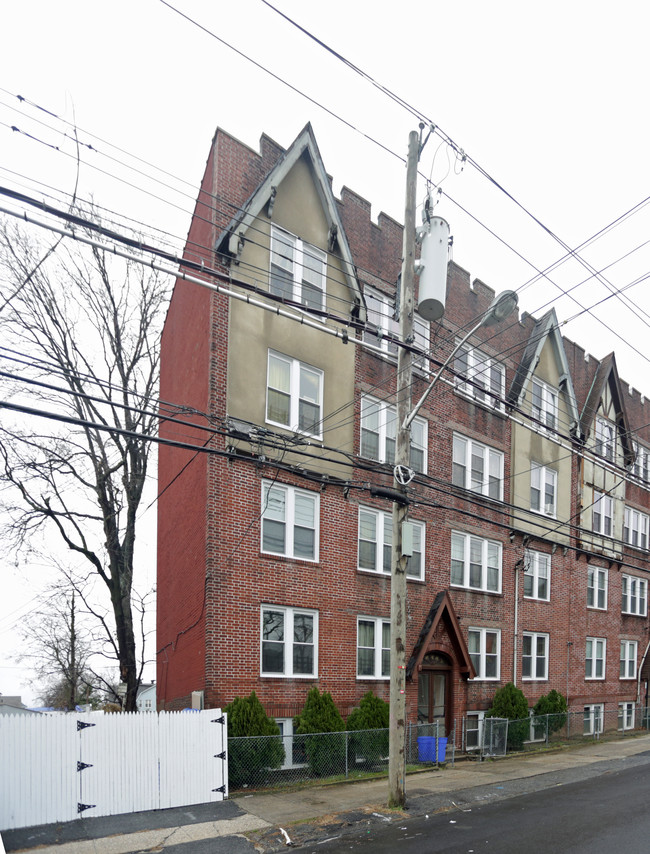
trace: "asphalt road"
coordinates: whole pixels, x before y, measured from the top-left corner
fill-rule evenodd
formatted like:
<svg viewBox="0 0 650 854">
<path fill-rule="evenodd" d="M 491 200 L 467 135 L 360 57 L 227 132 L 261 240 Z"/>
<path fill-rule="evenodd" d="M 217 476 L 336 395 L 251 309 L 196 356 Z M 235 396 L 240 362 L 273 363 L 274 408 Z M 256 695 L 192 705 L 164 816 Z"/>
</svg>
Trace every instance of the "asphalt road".
<svg viewBox="0 0 650 854">
<path fill-rule="evenodd" d="M 565 854 L 647 854 L 650 850 L 650 761 L 619 770 L 612 770 L 590 779 L 567 783 L 558 782 L 553 787 L 491 803 L 464 805 L 454 812 L 409 818 L 404 821 L 364 830 L 360 833 L 308 846 L 304 850 L 314 852 L 371 851 L 375 854 L 433 854 L 438 851 L 447 854 L 478 854 L 483 851 L 501 854 L 554 854 L 558 852 Z"/>
</svg>

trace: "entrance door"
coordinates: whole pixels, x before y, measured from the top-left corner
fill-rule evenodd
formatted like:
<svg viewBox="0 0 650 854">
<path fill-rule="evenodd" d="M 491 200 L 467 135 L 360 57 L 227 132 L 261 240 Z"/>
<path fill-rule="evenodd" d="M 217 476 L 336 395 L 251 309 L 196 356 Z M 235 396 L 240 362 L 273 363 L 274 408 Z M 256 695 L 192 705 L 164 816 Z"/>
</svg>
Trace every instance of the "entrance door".
<svg viewBox="0 0 650 854">
<path fill-rule="evenodd" d="M 439 736 L 446 737 L 447 731 L 449 704 L 449 686 L 450 664 L 441 656 L 431 654 L 425 657 L 418 679 L 418 723 L 439 723 Z"/>
</svg>

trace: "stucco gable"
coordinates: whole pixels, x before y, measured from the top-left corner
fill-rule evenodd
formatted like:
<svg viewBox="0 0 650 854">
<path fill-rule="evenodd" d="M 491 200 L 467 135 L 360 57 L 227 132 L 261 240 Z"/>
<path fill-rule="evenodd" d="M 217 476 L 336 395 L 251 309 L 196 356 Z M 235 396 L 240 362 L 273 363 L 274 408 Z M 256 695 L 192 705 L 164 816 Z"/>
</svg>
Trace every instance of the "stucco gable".
<svg viewBox="0 0 650 854">
<path fill-rule="evenodd" d="M 574 388 L 555 309 L 551 309 L 543 317 L 536 321 L 518 367 L 508 395 L 508 403 L 515 408 L 521 406 L 529 384 L 539 363 L 543 348 L 548 345 L 552 347 L 558 369 L 560 391 L 565 397 L 570 419 L 569 429 L 572 435 L 577 435 L 580 428 L 580 422 Z"/>
<path fill-rule="evenodd" d="M 330 248 L 337 245 L 342 258 L 345 280 L 351 294 L 352 301 L 365 315 L 364 302 L 356 275 L 354 262 L 332 190 L 330 181 L 324 166 L 311 125 L 307 124 L 289 148 L 282 153 L 275 164 L 218 238 L 216 242 L 216 249 L 218 253 L 236 258 L 240 252 L 247 232 L 265 207 L 272 203 L 276 189 L 282 182 L 301 157 L 307 157 L 313 170 L 315 186 L 328 224 L 330 235 Z"/>
<path fill-rule="evenodd" d="M 581 415 L 580 422 L 581 435 L 586 440 L 593 432 L 593 424 L 608 387 L 616 415 L 615 421 L 624 456 L 624 463 L 627 468 L 632 464 L 635 456 L 629 422 L 625 406 L 623 393 L 613 351 L 601 361 L 596 372 Z"/>
</svg>

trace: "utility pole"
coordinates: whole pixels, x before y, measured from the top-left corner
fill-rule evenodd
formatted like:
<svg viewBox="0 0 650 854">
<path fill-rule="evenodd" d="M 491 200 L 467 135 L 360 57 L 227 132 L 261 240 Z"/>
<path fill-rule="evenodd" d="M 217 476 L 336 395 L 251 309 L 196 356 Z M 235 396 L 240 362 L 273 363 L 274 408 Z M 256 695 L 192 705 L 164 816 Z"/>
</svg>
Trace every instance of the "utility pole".
<svg viewBox="0 0 650 854">
<path fill-rule="evenodd" d="M 406 557 L 402 553 L 402 527 L 408 513 L 408 500 L 403 479 L 398 473 L 410 467 L 410 424 L 405 426 L 411 407 L 412 352 L 405 347 L 399 347 L 397 364 L 397 397 L 396 404 L 397 418 L 394 487 L 404 498 L 393 502 L 392 558 L 391 563 L 391 637 L 390 682 L 389 757 L 389 807 L 405 807 L 405 780 L 406 658 L 407 610 Z M 420 141 L 418 131 L 412 131 L 409 136 L 404 232 L 399 325 L 401 342 L 411 343 L 413 338 L 414 289 L 416 234 L 415 218 L 417 174 Z"/>
</svg>

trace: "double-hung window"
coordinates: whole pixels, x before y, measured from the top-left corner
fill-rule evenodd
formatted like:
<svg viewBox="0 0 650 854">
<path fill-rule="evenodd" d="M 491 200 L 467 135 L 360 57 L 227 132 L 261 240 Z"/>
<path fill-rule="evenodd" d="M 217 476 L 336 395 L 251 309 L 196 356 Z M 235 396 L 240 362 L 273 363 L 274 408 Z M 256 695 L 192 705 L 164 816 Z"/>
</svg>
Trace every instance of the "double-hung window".
<svg viewBox="0 0 650 854">
<path fill-rule="evenodd" d="M 607 610 L 607 591 L 608 573 L 606 568 L 588 567 L 587 607 L 602 610 Z"/>
<path fill-rule="evenodd" d="M 318 561 L 319 519 L 319 494 L 276 483 L 263 482 L 261 501 L 261 552 L 304 560 Z"/>
<path fill-rule="evenodd" d="M 549 635 L 544 633 L 523 632 L 522 660 L 522 679 L 529 680 L 546 680 L 548 676 Z"/>
<path fill-rule="evenodd" d="M 633 729 L 635 725 L 635 702 L 623 702 L 618 704 L 618 730 L 626 730 Z"/>
<path fill-rule="evenodd" d="M 531 406 L 531 414 L 536 423 L 535 425 L 540 429 L 545 429 L 551 432 L 555 432 L 558 428 L 558 391 L 539 379 L 532 379 L 531 390 L 532 401 Z"/>
<path fill-rule="evenodd" d="M 501 593 L 502 548 L 501 543 L 459 532 L 451 532 L 451 585 L 487 592 Z"/>
<path fill-rule="evenodd" d="M 263 605 L 261 609 L 261 675 L 266 676 L 289 677 L 317 677 L 318 631 L 318 612 L 313 610 L 305 610 L 297 608 Z"/>
<path fill-rule="evenodd" d="M 452 481 L 454 485 L 473 491 L 497 500 L 503 500 L 503 477 L 504 457 L 503 453 L 473 440 L 454 433 L 453 443 Z"/>
<path fill-rule="evenodd" d="M 597 735 L 603 733 L 604 713 L 604 703 L 584 705 L 583 720 L 583 735 Z"/>
<path fill-rule="evenodd" d="M 621 607 L 622 613 L 638 616 L 645 617 L 647 612 L 647 590 L 648 584 L 647 580 L 628 575 L 621 575 L 621 582 L 622 587 L 621 598 Z"/>
<path fill-rule="evenodd" d="M 493 358 L 479 350 L 463 345 L 458 351 L 454 359 L 454 369 L 457 375 L 457 386 L 458 390 L 478 401 L 500 411 L 504 411 L 505 379 L 505 368 Z"/>
<path fill-rule="evenodd" d="M 476 672 L 476 678 L 482 680 L 498 680 L 500 676 L 500 629 L 468 628 L 468 650 Z"/>
<path fill-rule="evenodd" d="M 525 555 L 524 588 L 524 597 L 529 598 L 538 599 L 546 601 L 550 600 L 550 587 L 551 555 L 533 550 L 527 550 Z"/>
<path fill-rule="evenodd" d="M 636 679 L 637 663 L 637 641 L 624 640 L 620 642 L 620 679 Z"/>
<path fill-rule="evenodd" d="M 613 518 L 614 512 L 612 496 L 596 490 L 595 489 L 593 494 L 594 498 L 592 508 L 592 525 L 594 533 L 609 537 L 613 536 Z"/>
<path fill-rule="evenodd" d="M 357 677 L 361 679 L 366 678 L 380 679 L 390 678 L 390 620 L 379 618 L 360 616 L 357 621 Z"/>
<path fill-rule="evenodd" d="M 388 355 L 397 356 L 398 346 L 395 339 L 399 339 L 399 322 L 395 315 L 395 306 L 394 301 L 384 294 L 371 288 L 365 288 L 364 295 L 366 300 L 368 325 L 364 332 L 363 338 L 365 342 L 372 344 Z M 414 346 L 423 354 L 414 356 L 414 368 L 425 371 L 429 371 L 429 364 L 426 355 L 429 349 L 429 324 L 414 314 L 413 323 Z"/>
<path fill-rule="evenodd" d="M 397 417 L 395 407 L 374 398 L 363 396 L 361 400 L 361 437 L 360 452 L 362 457 L 375 460 L 382 463 L 394 464 L 397 427 Z M 416 417 L 411 424 L 410 466 L 417 472 L 426 473 L 427 423 L 425 419 Z"/>
<path fill-rule="evenodd" d="M 646 514 L 634 509 L 630 507 L 625 507 L 624 516 L 623 538 L 626 543 L 634 547 L 644 550 L 648 549 L 649 518 Z"/>
<path fill-rule="evenodd" d="M 615 456 L 614 451 L 615 432 L 613 423 L 601 417 L 597 417 L 595 427 L 595 453 L 607 460 L 613 461 Z"/>
<path fill-rule="evenodd" d="M 266 422 L 296 430 L 321 439 L 323 384 L 323 371 L 269 349 L 268 357 Z"/>
<path fill-rule="evenodd" d="M 587 637 L 586 642 L 585 665 L 585 678 L 589 680 L 600 679 L 605 679 L 606 639 L 602 638 Z"/>
<path fill-rule="evenodd" d="M 635 461 L 634 462 L 632 472 L 634 477 L 646 483 L 650 480 L 650 451 L 646 448 L 637 442 L 634 442 Z"/>
<path fill-rule="evenodd" d="M 272 225 L 271 232 L 271 253 L 270 292 L 283 298 L 303 304 L 309 308 L 321 310 L 325 309 L 325 292 L 327 257 L 325 252 Z"/>
<path fill-rule="evenodd" d="M 557 471 L 533 462 L 531 465 L 531 479 L 530 500 L 531 510 L 553 518 L 556 516 L 557 476 Z"/>
<path fill-rule="evenodd" d="M 392 515 L 381 510 L 360 506 L 359 512 L 358 569 L 387 574 L 391 574 L 392 544 Z M 424 576 L 425 525 L 421 522 L 411 521 L 413 537 L 413 554 L 407 558 L 406 574 L 410 578 L 422 580 Z"/>
</svg>

